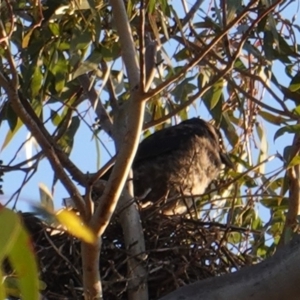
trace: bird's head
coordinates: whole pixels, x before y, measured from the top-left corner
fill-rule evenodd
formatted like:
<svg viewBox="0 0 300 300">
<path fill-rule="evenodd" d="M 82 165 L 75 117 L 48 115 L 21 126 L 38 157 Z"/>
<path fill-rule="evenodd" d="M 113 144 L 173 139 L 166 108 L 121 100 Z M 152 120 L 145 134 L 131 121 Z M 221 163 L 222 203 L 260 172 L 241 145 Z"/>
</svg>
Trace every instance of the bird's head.
<svg viewBox="0 0 300 300">
<path fill-rule="evenodd" d="M 227 152 L 226 152 L 222 136 L 219 130 L 213 125 L 199 118 L 192 118 L 183 122 L 188 123 L 195 125 L 193 126 L 198 126 L 205 130 L 208 135 L 210 135 L 211 139 L 215 141 L 216 144 L 219 148 L 219 152 L 221 160 L 224 165 L 229 168 L 234 169 L 234 165 L 231 160 Z"/>
</svg>

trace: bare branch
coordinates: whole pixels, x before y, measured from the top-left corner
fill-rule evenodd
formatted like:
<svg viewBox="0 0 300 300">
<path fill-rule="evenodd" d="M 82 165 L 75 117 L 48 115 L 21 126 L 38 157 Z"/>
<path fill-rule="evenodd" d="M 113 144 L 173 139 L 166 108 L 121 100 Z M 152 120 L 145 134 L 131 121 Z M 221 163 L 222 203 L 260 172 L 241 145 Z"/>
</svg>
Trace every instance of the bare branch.
<svg viewBox="0 0 300 300">
<path fill-rule="evenodd" d="M 137 58 L 137 54 L 134 45 L 133 36 L 132 38 L 131 30 L 127 16 L 127 13 L 123 1 L 119 0 L 109 0 L 112 6 L 112 10 L 115 22 L 115 25 L 119 34 L 120 40 L 122 47 L 122 58 L 123 58 L 127 73 L 131 91 L 137 88 L 139 83 L 140 77 L 140 73 Z"/>
<path fill-rule="evenodd" d="M 157 68 L 156 64 L 157 62 L 156 58 L 157 54 L 157 46 L 158 48 L 157 42 L 152 40 L 150 35 L 146 35 L 145 38 L 145 48 L 146 46 L 145 53 L 145 69 L 146 73 L 145 80 L 146 78 L 144 92 L 146 92 L 147 93 L 152 83 L 154 77 L 156 73 L 156 68 Z"/>
<path fill-rule="evenodd" d="M 104 107 L 102 103 L 99 99 L 99 97 L 94 87 L 91 87 L 91 83 L 89 78 L 87 74 L 85 74 L 80 76 L 79 75 L 78 79 L 84 90 L 90 102 L 96 113 L 96 114 L 100 121 L 101 126 L 107 134 L 111 136 L 112 134 L 112 122 L 110 117 Z M 109 70 L 107 70 L 107 73 L 109 77 Z"/>
</svg>

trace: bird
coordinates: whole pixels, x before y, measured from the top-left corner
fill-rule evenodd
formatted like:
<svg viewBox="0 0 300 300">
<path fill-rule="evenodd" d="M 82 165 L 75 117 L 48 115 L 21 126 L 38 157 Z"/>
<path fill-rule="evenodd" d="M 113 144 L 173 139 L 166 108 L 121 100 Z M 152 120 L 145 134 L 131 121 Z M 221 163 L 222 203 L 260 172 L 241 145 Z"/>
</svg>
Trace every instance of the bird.
<svg viewBox="0 0 300 300">
<path fill-rule="evenodd" d="M 136 199 L 143 207 L 147 204 L 151 206 L 158 207 L 162 213 L 168 215 L 185 213 L 192 204 L 193 199 L 190 197 L 184 200 L 182 196 L 190 196 L 203 194 L 210 183 L 217 178 L 224 165 L 230 168 L 234 167 L 228 154 L 225 152 L 220 133 L 216 127 L 200 118 L 192 118 L 181 122 L 177 125 L 167 127 L 152 134 L 146 138 L 140 143 L 132 165 L 134 193 Z M 101 178 L 108 181 L 111 169 Z"/>
</svg>

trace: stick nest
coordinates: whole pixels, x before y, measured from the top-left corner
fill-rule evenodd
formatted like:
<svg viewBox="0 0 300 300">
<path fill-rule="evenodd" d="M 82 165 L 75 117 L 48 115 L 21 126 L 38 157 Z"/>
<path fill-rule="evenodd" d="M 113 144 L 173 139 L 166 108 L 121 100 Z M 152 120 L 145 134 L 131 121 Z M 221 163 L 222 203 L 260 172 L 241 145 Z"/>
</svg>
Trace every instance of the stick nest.
<svg viewBox="0 0 300 300">
<path fill-rule="evenodd" d="M 158 214 L 149 217 L 142 215 L 142 217 L 147 252 L 136 259 L 147 268 L 148 274 L 149 299 L 157 299 L 184 285 L 200 280 L 233 272 L 246 265 L 252 264 L 255 260 L 248 255 L 246 247 L 242 246 L 242 241 L 248 240 L 253 234 L 242 228 L 225 226 L 214 222 L 205 222 L 181 216 L 167 216 Z M 80 251 L 80 242 L 66 233 L 53 228 L 30 213 L 22 213 L 24 223 L 31 235 L 39 263 L 41 280 L 48 286 L 42 292 L 46 299 L 60 300 L 65 299 L 83 299 L 82 274 Z M 128 280 L 127 267 L 128 254 L 124 246 L 122 231 L 117 219 L 115 217 L 113 222 L 109 225 L 103 237 L 100 265 L 104 299 L 127 299 Z"/>
</svg>

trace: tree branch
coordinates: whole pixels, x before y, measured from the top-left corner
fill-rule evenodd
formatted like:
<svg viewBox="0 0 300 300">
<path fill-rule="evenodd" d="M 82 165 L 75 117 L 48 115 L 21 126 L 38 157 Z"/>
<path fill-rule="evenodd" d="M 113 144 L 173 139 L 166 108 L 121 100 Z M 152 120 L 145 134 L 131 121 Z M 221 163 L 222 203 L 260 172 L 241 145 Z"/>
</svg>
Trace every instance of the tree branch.
<svg viewBox="0 0 300 300">
<path fill-rule="evenodd" d="M 128 299 L 133 300 L 148 300 L 147 276 L 147 272 L 143 264 L 143 259 L 146 250 L 143 230 L 137 205 L 133 199 L 133 186 L 132 181 L 127 181 L 127 189 L 124 190 L 124 194 L 121 198 L 116 212 L 120 215 L 120 222 L 122 226 L 123 233 L 126 249 L 128 253 L 128 258 L 127 267 L 128 265 L 127 276 L 129 281 L 128 286 Z"/>
<path fill-rule="evenodd" d="M 90 102 L 96 113 L 96 114 L 100 121 L 101 126 L 108 135 L 111 136 L 112 132 L 112 122 L 110 117 L 99 99 L 99 97 L 94 87 L 90 87 L 91 83 L 89 78 L 87 74 L 85 74 L 80 76 L 79 75 L 78 79 L 86 94 Z"/>
<path fill-rule="evenodd" d="M 213 48 L 217 43 L 221 41 L 224 36 L 230 31 L 234 25 L 242 21 L 245 16 L 249 14 L 249 10 L 254 4 L 259 1 L 251 1 L 239 16 L 238 16 L 226 26 L 222 32 L 213 39 L 211 43 L 204 47 L 202 53 L 191 60 L 189 64 L 184 67 L 176 74 L 152 90 L 147 93 L 147 97 L 152 97 L 162 91 L 171 84 L 177 81 L 180 77 L 184 76 L 187 72 L 198 64 Z M 270 6 L 266 11 L 261 14 L 259 19 L 263 18 L 266 14 L 270 12 Z M 246 31 L 248 32 L 252 27 L 252 26 Z M 273 3 L 272 8 L 276 7 Z M 255 25 L 257 24 L 255 20 Z"/>
<path fill-rule="evenodd" d="M 42 149 L 44 154 L 48 159 L 56 175 L 61 181 L 73 199 L 78 210 L 84 217 L 85 211 L 85 207 L 84 202 L 78 190 L 74 184 L 66 173 L 64 169 L 64 164 L 61 158 L 65 154 L 60 150 L 58 150 L 56 145 L 49 134 L 45 134 L 46 130 L 43 126 L 42 122 L 36 123 L 35 118 L 31 117 L 34 115 L 28 113 L 23 104 L 18 96 L 17 92 L 11 87 L 6 91 L 12 107 L 17 115 L 18 115 L 25 125 L 35 138 Z M 28 104 L 29 108 L 31 106 Z"/>
<path fill-rule="evenodd" d="M 129 173 L 139 142 L 139 138 L 142 128 L 145 105 L 145 101 L 141 101 L 141 97 L 142 93 L 140 83 L 140 75 L 137 58 L 131 31 L 123 0 L 110 0 L 116 27 L 120 38 L 123 59 L 129 80 L 131 99 L 119 109 L 114 117 L 113 136 L 115 140 L 116 149 L 119 151 L 116 162 L 99 203 L 100 203 L 90 222 L 92 229 L 101 237 L 105 230 L 114 212 Z M 86 299 L 99 299 L 99 291 L 101 294 L 101 288 L 97 292 L 92 285 L 95 283 L 85 279 L 86 284 L 85 291 Z M 82 263 L 88 267 L 93 268 L 94 262 L 90 261 L 90 257 L 84 254 Z M 147 299 L 147 287 L 137 294 L 141 300 Z M 121 224 L 125 228 L 124 222 L 129 222 L 129 218 Z M 90 274 L 84 273 L 84 278 Z M 140 217 L 134 217 L 135 221 L 137 219 Z M 140 239 L 140 237 L 135 237 L 135 239 Z M 141 230 L 140 235 L 144 234 Z M 138 213 L 136 210 L 132 213 Z"/>
<path fill-rule="evenodd" d="M 48 132 L 41 121 L 36 115 L 29 103 L 22 96 L 18 91 L 18 74 L 15 63 L 9 50 L 10 49 L 8 40 L 5 40 L 6 48 L 5 55 L 8 61 L 12 78 L 11 80 L 7 78 L 2 74 L 0 74 L 0 83 L 6 92 L 12 108 L 38 142 L 44 153 L 47 157 L 56 175 L 62 182 L 72 198 L 73 198 L 77 208 L 83 216 L 85 213 L 85 207 L 84 202 L 78 190 L 65 172 L 64 167 L 69 166 L 73 167 L 80 176 L 83 181 L 85 180 L 83 174 L 76 168 L 62 151 L 58 149 L 50 134 Z M 5 32 L 3 27 L 1 25 L 0 34 L 0 38 L 5 37 Z"/>
<path fill-rule="evenodd" d="M 137 55 L 135 48 L 130 26 L 128 21 L 127 14 L 123 1 L 117 0 L 110 0 L 111 5 L 116 27 L 120 38 L 122 52 L 122 56 L 125 66 L 131 90 L 139 88 L 138 86 L 140 78 L 140 73 L 138 64 Z"/>
</svg>

